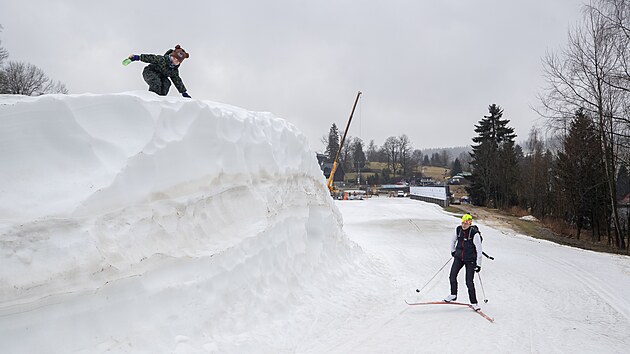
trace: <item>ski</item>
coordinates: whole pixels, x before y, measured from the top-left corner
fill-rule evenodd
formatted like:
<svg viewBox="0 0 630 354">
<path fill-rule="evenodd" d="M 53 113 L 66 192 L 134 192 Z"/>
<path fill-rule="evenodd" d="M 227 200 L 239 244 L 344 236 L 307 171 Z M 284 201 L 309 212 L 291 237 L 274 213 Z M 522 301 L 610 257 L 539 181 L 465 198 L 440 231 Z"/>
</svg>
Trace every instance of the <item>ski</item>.
<svg viewBox="0 0 630 354">
<path fill-rule="evenodd" d="M 422 302 L 410 303 L 405 300 L 405 303 L 411 306 L 422 305 L 449 305 L 464 306 L 469 308 L 487 320 L 492 323 L 494 323 L 494 319 L 491 317 L 487 315 L 480 310 L 475 311 L 472 307 L 472 305 L 464 303 L 456 302 L 436 301 L 426 302 Z"/>
<path fill-rule="evenodd" d="M 405 302 L 409 305 L 413 306 L 418 305 L 432 305 L 443 304 L 448 305 L 448 304 L 452 305 L 469 306 L 471 305 L 463 303 L 457 302 L 450 301 L 452 302 L 440 301 L 422 302 L 410 303 L 405 300 Z"/>
<path fill-rule="evenodd" d="M 475 311 L 477 313 L 481 316 L 487 320 L 492 323 L 494 323 L 494 318 L 490 317 L 484 313 L 480 310 Z M 472 307 L 470 308 L 472 309 Z M 474 308 L 473 310 L 474 312 Z"/>
</svg>

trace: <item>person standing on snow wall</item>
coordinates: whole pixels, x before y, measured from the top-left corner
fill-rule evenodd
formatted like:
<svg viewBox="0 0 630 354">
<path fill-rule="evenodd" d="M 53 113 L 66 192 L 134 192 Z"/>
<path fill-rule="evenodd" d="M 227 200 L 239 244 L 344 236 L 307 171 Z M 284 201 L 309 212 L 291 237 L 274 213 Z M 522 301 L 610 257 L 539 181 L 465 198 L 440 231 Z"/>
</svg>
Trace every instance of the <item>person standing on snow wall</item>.
<svg viewBox="0 0 630 354">
<path fill-rule="evenodd" d="M 455 232 L 451 238 L 450 248 L 451 254 L 454 258 L 449 277 L 451 294 L 443 300 L 448 302 L 457 300 L 458 285 L 457 278 L 458 274 L 462 267 L 466 266 L 466 283 L 468 290 L 469 299 L 473 309 L 476 311 L 480 310 L 476 296 L 474 284 L 474 273 L 481 271 L 482 253 L 483 253 L 481 235 L 477 226 L 472 226 L 472 217 L 469 213 L 462 216 L 462 224 L 456 228 Z"/>
<path fill-rule="evenodd" d="M 179 75 L 179 67 L 184 60 L 190 56 L 179 44 L 173 49 L 169 49 L 164 55 L 146 54 L 137 55 L 133 54 L 123 61 L 123 65 L 127 65 L 133 61 L 141 61 L 150 64 L 143 69 L 143 77 L 145 81 L 149 86 L 149 91 L 153 92 L 161 96 L 167 96 L 172 82 L 183 97 L 192 98 L 188 94 L 185 86 Z"/>
</svg>

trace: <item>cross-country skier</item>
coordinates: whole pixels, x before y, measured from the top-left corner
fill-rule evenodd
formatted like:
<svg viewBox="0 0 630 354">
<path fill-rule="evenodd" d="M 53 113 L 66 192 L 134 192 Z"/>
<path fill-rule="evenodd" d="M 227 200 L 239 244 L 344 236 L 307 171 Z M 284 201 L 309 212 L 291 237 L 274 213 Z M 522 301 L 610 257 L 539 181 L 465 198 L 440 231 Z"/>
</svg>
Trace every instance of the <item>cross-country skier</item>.
<svg viewBox="0 0 630 354">
<path fill-rule="evenodd" d="M 183 97 L 191 98 L 188 94 L 185 86 L 179 75 L 179 67 L 184 60 L 190 56 L 179 44 L 173 49 L 169 49 L 164 55 L 146 54 L 137 55 L 133 54 L 123 61 L 124 66 L 133 61 L 141 61 L 150 64 L 143 69 L 143 78 L 149 86 L 149 90 L 165 97 L 168 93 L 172 82 Z"/>
<path fill-rule="evenodd" d="M 466 266 L 466 282 L 469 298 L 472 308 L 476 311 L 480 310 L 476 296 L 473 278 L 474 278 L 474 272 L 479 272 L 481 269 L 482 253 L 482 242 L 480 233 L 478 227 L 472 225 L 472 215 L 466 214 L 461 218 L 462 224 L 456 228 L 455 232 L 451 238 L 450 248 L 451 254 L 454 258 L 450 273 L 450 295 L 443 300 L 448 302 L 457 300 L 458 285 L 457 280 L 458 274 L 462 267 Z"/>
</svg>

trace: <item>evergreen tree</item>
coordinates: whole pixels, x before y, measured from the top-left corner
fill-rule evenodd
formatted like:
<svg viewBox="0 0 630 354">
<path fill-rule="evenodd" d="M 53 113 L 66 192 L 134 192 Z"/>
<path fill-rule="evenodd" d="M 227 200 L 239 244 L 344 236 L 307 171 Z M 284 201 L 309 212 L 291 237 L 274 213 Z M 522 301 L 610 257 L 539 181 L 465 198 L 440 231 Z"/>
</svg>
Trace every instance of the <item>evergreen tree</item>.
<svg viewBox="0 0 630 354">
<path fill-rule="evenodd" d="M 352 149 L 352 155 L 353 165 L 354 169 L 361 169 L 365 166 L 366 158 L 365 154 L 363 150 L 363 142 L 360 138 L 356 138 L 353 140 Z"/>
<path fill-rule="evenodd" d="M 458 158 L 456 158 L 453 163 L 452 167 L 451 168 L 451 177 L 455 176 L 458 174 L 463 172 L 461 164 Z"/>
<path fill-rule="evenodd" d="M 327 161 L 332 163 L 334 160 L 339 149 L 340 139 L 339 135 L 339 131 L 335 123 L 333 123 L 329 131 L 325 153 L 327 157 Z"/>
<path fill-rule="evenodd" d="M 592 225 L 596 230 L 598 224 L 606 225 L 610 214 L 606 178 L 600 139 L 591 119 L 580 109 L 571 123 L 568 134 L 563 145 L 563 151 L 558 153 L 558 161 L 557 172 L 559 187 L 563 189 L 568 211 L 565 215 L 566 221 L 573 223 L 577 226 L 577 237 L 579 238 L 581 229 Z"/>
<path fill-rule="evenodd" d="M 439 155 L 440 157 L 440 167 L 448 167 L 450 161 L 450 157 L 448 152 L 446 150 L 442 150 Z"/>
<path fill-rule="evenodd" d="M 513 129 L 507 125 L 509 121 L 502 118 L 503 110 L 497 104 L 489 105 L 489 115 L 484 117 L 475 128 L 475 132 L 479 135 L 471 140 L 478 145 L 472 145 L 471 164 L 473 171 L 472 183 L 468 190 L 474 204 L 486 205 L 496 208 L 506 208 L 516 203 L 516 195 L 514 190 L 517 174 L 516 168 L 517 164 L 515 145 L 514 140 L 516 136 Z"/>
<path fill-rule="evenodd" d="M 432 166 L 437 167 L 442 165 L 441 157 L 439 153 L 436 152 L 431 155 L 430 164 Z"/>
<path fill-rule="evenodd" d="M 630 193 L 630 180 L 627 168 L 625 164 L 621 164 L 619 171 L 617 175 L 616 184 L 617 200 L 621 199 L 629 193 Z"/>
</svg>

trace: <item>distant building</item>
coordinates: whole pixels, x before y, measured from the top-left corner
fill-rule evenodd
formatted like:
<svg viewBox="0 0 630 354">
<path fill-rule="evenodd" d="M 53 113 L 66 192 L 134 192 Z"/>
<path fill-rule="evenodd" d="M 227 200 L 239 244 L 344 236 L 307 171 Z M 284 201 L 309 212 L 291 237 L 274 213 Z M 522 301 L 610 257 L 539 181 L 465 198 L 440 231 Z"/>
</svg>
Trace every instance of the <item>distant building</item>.
<svg viewBox="0 0 630 354">
<path fill-rule="evenodd" d="M 327 158 L 327 156 L 323 154 L 319 153 L 316 153 L 317 157 L 318 163 L 320 167 L 326 162 Z"/>
<path fill-rule="evenodd" d="M 335 182 L 343 182 L 345 177 L 345 173 L 342 166 L 338 164 L 333 180 Z M 327 162 L 320 166 L 326 179 L 328 179 L 330 175 L 331 171 L 333 167 L 333 163 L 331 163 Z"/>
<path fill-rule="evenodd" d="M 333 167 L 333 163 L 327 162 L 326 163 L 327 159 L 326 155 L 320 154 L 318 152 L 317 157 L 318 163 L 326 179 L 328 179 L 330 175 L 331 171 Z M 333 180 L 335 182 L 343 182 L 345 177 L 345 173 L 340 163 L 337 167 Z"/>
</svg>

